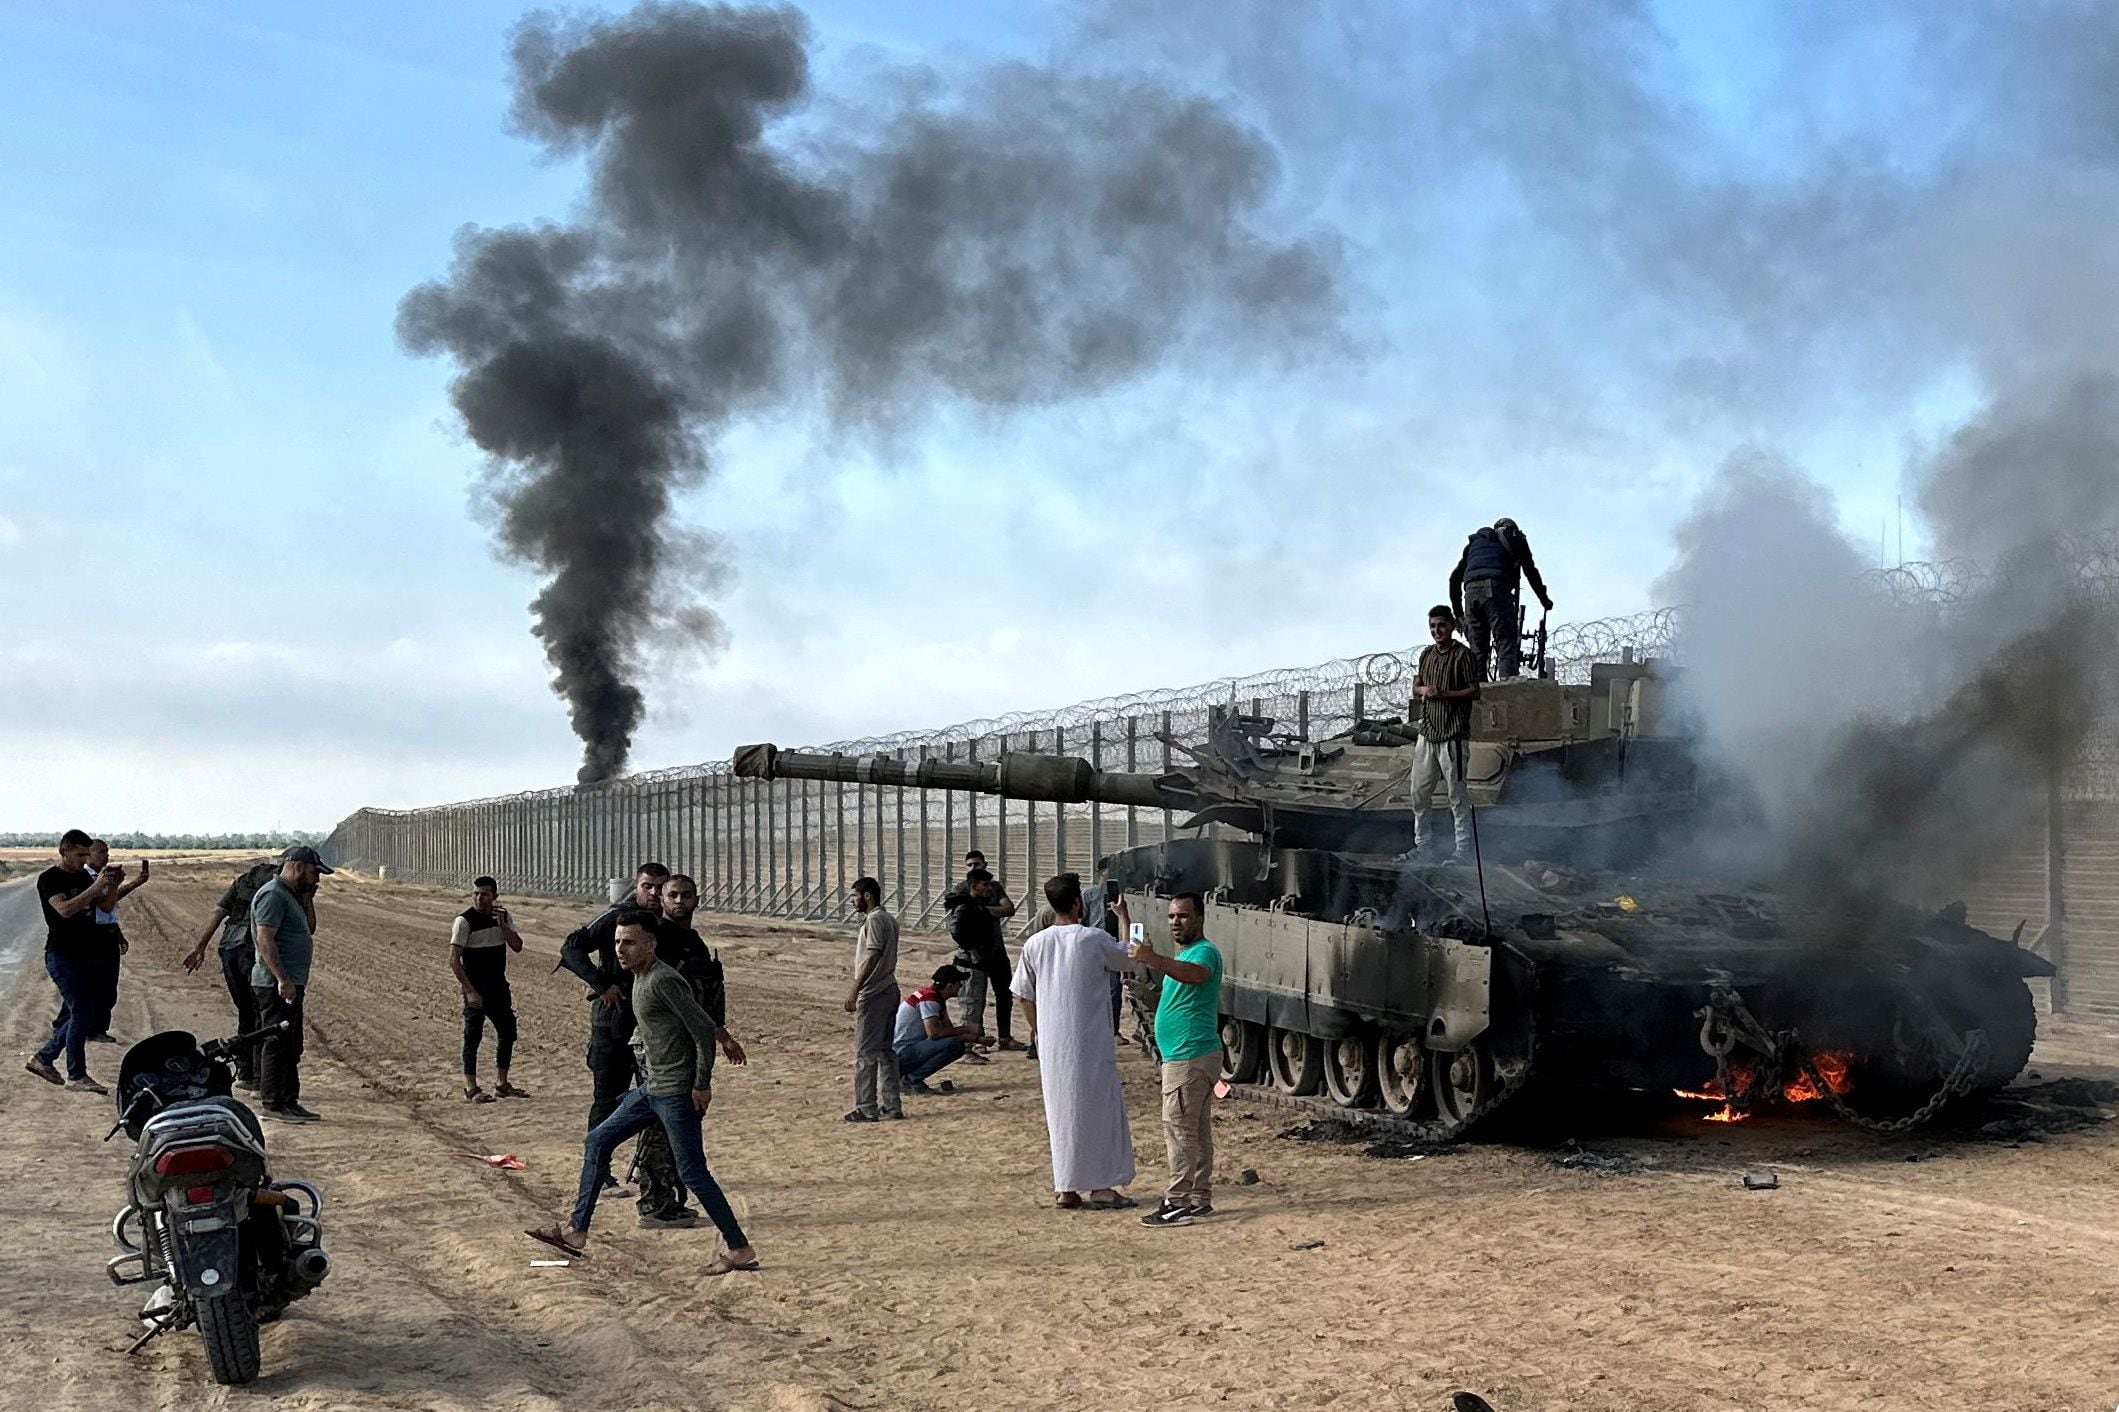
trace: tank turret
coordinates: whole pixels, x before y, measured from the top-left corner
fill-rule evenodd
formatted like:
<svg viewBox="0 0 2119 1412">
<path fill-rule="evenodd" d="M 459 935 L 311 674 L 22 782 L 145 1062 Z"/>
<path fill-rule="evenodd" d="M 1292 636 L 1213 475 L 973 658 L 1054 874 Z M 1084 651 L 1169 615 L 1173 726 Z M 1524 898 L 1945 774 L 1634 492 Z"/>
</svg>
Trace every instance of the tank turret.
<svg viewBox="0 0 2119 1412">
<path fill-rule="evenodd" d="M 1011 752 L 986 763 L 789 751 L 765 743 L 739 748 L 732 766 L 738 778 L 786 778 L 950 790 L 1045 802 L 1131 805 L 1184 811 L 1186 829 L 1215 823 L 1253 833 L 1270 846 L 1361 852 L 1400 853 L 1413 842 L 1409 790 L 1414 738 L 1407 715 L 1366 718 L 1324 741 L 1301 740 L 1270 718 L 1217 709 L 1202 743 L 1163 738 L 1184 764 L 1158 774 L 1107 771 L 1076 757 Z M 1656 662 L 1599 664 L 1587 686 L 1526 678 L 1489 684 L 1474 708 L 1466 777 L 1494 856 L 1612 864 L 1649 856 L 1672 828 L 1683 828 L 1695 805 L 1694 773 L 1686 742 L 1662 731 L 1661 681 Z"/>
</svg>

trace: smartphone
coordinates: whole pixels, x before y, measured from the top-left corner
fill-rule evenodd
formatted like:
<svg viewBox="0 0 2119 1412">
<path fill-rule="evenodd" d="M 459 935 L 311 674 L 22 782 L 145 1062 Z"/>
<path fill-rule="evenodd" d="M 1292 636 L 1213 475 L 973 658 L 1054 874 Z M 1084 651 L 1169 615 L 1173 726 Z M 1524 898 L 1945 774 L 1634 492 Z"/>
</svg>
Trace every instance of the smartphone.
<svg viewBox="0 0 2119 1412">
<path fill-rule="evenodd" d="M 1122 899 L 1123 891 L 1122 884 L 1114 880 L 1107 880 L 1105 884 L 1105 895 L 1104 900 L 1107 907 L 1113 906 Z"/>
<path fill-rule="evenodd" d="M 1145 941 L 1145 932 L 1144 923 L 1138 921 L 1131 923 L 1129 940 L 1133 943 L 1141 943 Z"/>
</svg>

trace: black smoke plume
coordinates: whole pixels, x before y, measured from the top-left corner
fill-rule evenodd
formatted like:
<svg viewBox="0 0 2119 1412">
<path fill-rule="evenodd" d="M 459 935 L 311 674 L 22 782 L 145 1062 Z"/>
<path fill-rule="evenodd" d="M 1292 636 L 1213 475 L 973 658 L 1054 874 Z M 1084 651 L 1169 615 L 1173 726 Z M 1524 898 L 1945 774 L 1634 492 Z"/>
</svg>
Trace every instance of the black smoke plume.
<svg viewBox="0 0 2119 1412">
<path fill-rule="evenodd" d="M 1211 102 L 1123 76 L 1011 63 L 964 76 L 910 70 L 884 74 L 812 111 L 807 24 L 797 10 L 647 3 L 618 18 L 530 17 L 514 36 L 515 126 L 555 155 L 586 158 L 590 192 L 570 224 L 461 232 L 450 277 L 412 290 L 399 309 L 399 336 L 414 353 L 448 355 L 460 367 L 451 395 L 472 440 L 488 454 L 499 552 L 548 576 L 533 605 L 534 624 L 584 747 L 583 782 L 621 772 L 643 711 L 641 643 L 671 621 L 713 640 L 720 626 L 685 590 L 719 567 L 718 548 L 671 525 L 672 499 L 707 473 L 714 436 L 738 416 L 816 401 L 839 430 L 890 436 L 908 429 L 939 398 L 1009 409 L 1096 395 L 1183 354 L 1207 362 L 1308 348 L 1337 337 L 1338 252 L 1327 238 L 1276 241 L 1260 234 L 1277 179 L 1271 148 Z"/>
</svg>

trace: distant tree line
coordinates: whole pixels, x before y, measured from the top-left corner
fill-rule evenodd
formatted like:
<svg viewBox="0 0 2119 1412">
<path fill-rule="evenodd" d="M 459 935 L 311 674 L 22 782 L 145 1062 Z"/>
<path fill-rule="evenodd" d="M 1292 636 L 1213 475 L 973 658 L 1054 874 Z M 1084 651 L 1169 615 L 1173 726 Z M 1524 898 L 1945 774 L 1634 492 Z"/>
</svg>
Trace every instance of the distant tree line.
<svg viewBox="0 0 2119 1412">
<path fill-rule="evenodd" d="M 276 851 L 296 843 L 318 844 L 328 835 L 323 832 L 286 831 L 278 833 L 229 833 L 223 834 L 179 833 L 112 832 L 99 835 L 115 850 L 163 850 L 172 849 Z M 55 847 L 59 831 L 0 833 L 0 847 Z"/>
</svg>

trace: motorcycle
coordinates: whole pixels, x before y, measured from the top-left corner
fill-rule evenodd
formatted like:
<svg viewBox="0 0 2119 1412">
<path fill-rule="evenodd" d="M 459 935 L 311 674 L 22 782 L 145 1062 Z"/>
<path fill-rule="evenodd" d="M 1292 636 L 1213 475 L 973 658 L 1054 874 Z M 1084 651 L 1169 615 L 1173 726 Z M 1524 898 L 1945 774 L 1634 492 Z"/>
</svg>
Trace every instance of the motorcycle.
<svg viewBox="0 0 2119 1412">
<path fill-rule="evenodd" d="M 135 1353 L 162 1334 L 197 1325 L 216 1383 L 243 1384 L 256 1379 L 260 1366 L 259 1329 L 321 1283 L 331 1266 L 322 1245 L 321 1196 L 311 1184 L 271 1178 L 261 1125 L 253 1111 L 233 1097 L 229 1054 L 281 1029 L 285 1023 L 202 1045 L 189 1032 L 167 1031 L 143 1039 L 126 1051 L 114 1093 L 119 1115 L 105 1142 L 122 1130 L 137 1144 L 127 1177 L 130 1200 L 111 1225 L 119 1254 L 105 1266 L 114 1285 L 157 1284 L 138 1316 L 145 1330 L 127 1352 Z"/>
</svg>

